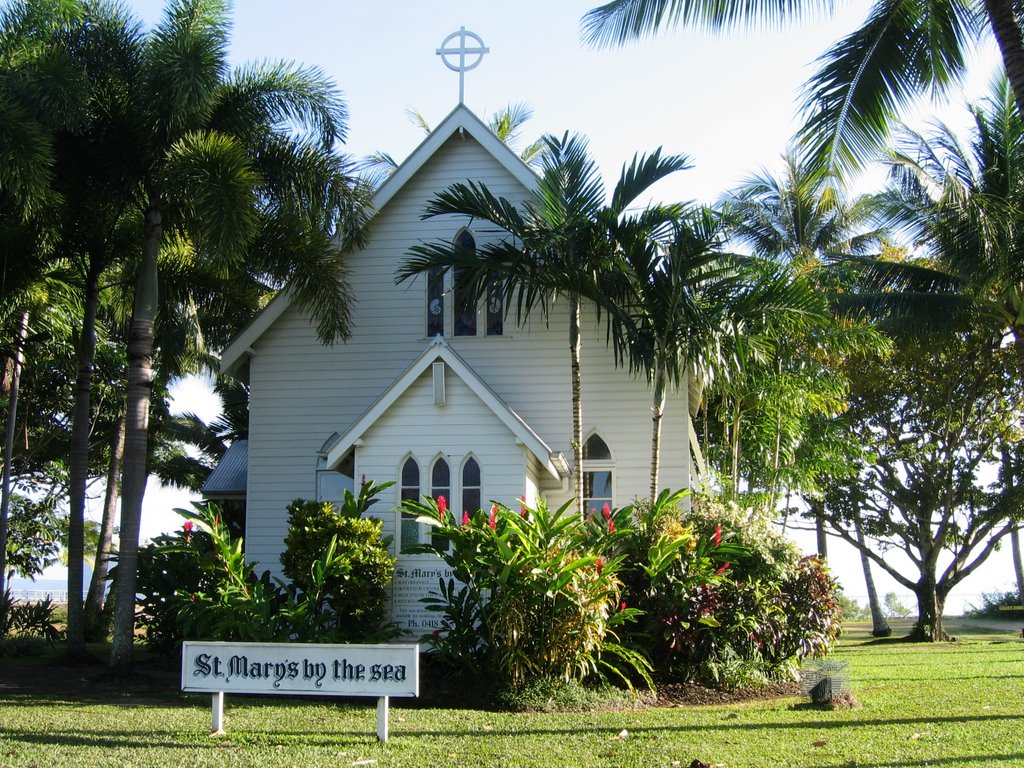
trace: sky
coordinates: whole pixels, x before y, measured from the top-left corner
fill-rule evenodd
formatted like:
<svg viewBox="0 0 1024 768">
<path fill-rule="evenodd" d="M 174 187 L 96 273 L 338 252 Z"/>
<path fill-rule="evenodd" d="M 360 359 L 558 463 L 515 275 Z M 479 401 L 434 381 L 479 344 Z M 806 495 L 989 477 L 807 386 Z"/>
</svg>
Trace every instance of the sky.
<svg viewBox="0 0 1024 768">
<path fill-rule="evenodd" d="M 424 133 L 407 119 L 406 109 L 416 109 L 435 126 L 458 104 L 459 78 L 435 53 L 447 36 L 463 27 L 479 35 L 490 50 L 476 68 L 465 74 L 465 104 L 484 119 L 507 104 L 524 103 L 534 111 L 521 136 L 526 144 L 546 133 L 560 135 L 567 131 L 585 134 L 609 188 L 632 155 L 657 149 L 690 156 L 693 167 L 659 183 L 653 194 L 661 201 L 695 200 L 710 203 L 755 171 L 775 169 L 798 125 L 802 86 L 814 70 L 814 60 L 862 21 L 870 5 L 864 0 L 840 3 L 837 12 L 782 29 L 764 28 L 722 36 L 676 31 L 620 49 L 593 50 L 580 42 L 580 19 L 596 0 L 523 0 L 503 3 L 474 0 L 288 0 L 236 0 L 229 53 L 233 64 L 284 60 L 322 69 L 342 92 L 350 111 L 346 149 L 355 159 L 383 150 L 400 162 L 424 139 Z M 182 505 L 189 495 L 164 493 L 150 485 L 142 534 L 149 537 L 178 523 L 165 509 Z M 1006 557 L 960 591 L 973 595 L 1006 587 L 1012 579 Z M 981 96 L 995 69 L 991 45 L 973 61 L 966 94 Z M 864 593 L 856 557 L 835 552 L 833 567 L 854 597 Z M 209 413 L 208 389 L 200 382 L 189 382 L 176 390 L 179 408 Z M 944 104 L 924 103 L 911 120 L 938 113 L 952 124 L 962 121 L 964 96 L 956 94 Z M 132 0 L 126 4 L 147 27 L 160 21 L 164 5 L 161 0 Z M 882 177 L 877 172 L 866 177 L 868 186 Z"/>
</svg>

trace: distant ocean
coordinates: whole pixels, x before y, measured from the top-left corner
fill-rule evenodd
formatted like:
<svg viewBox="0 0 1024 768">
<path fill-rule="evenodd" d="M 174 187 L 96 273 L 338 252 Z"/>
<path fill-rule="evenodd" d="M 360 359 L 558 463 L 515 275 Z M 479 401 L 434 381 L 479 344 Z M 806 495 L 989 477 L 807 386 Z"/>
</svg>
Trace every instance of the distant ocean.
<svg viewBox="0 0 1024 768">
<path fill-rule="evenodd" d="M 41 578 L 34 581 L 19 577 L 13 577 L 10 582 L 10 587 L 15 600 L 43 600 L 49 596 L 54 602 L 67 602 L 67 581 L 58 579 L 45 579 Z M 87 573 L 84 579 L 83 600 L 87 591 L 91 574 Z"/>
</svg>

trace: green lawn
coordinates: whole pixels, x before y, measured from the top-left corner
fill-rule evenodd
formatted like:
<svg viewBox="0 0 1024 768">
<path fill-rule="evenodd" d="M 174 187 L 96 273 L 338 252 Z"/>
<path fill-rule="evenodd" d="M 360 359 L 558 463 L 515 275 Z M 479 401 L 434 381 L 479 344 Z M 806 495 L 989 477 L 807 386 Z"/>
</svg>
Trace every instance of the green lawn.
<svg viewBox="0 0 1024 768">
<path fill-rule="evenodd" d="M 118 766 L 380 766 L 688 766 L 695 759 L 732 768 L 778 766 L 1024 766 L 1024 643 L 1016 632 L 981 629 L 955 620 L 950 627 L 960 642 L 940 645 L 870 642 L 864 625 L 851 625 L 836 656 L 848 660 L 859 710 L 823 711 L 810 708 L 797 698 L 720 706 L 574 714 L 516 714 L 458 710 L 392 708 L 391 739 L 385 746 L 375 742 L 375 709 L 343 703 L 227 697 L 226 737 L 209 737 L 209 699 L 204 696 L 126 698 L 110 705 L 34 697 L 0 696 L 0 765 L 44 768 Z"/>
</svg>

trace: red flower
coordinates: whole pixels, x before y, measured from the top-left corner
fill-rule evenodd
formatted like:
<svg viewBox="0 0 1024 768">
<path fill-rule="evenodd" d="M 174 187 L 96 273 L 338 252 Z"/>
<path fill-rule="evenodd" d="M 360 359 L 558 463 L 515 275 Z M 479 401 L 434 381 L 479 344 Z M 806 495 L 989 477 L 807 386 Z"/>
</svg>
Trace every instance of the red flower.
<svg viewBox="0 0 1024 768">
<path fill-rule="evenodd" d="M 609 503 L 605 503 L 602 510 L 603 515 L 606 520 L 609 520 L 611 517 L 611 511 Z"/>
<path fill-rule="evenodd" d="M 720 524 L 717 523 L 713 539 L 714 545 L 716 548 L 720 545 L 722 537 L 722 529 Z"/>
<path fill-rule="evenodd" d="M 602 574 L 604 566 L 603 558 L 598 557 L 595 562 L 595 566 L 597 570 L 599 576 Z"/>
<path fill-rule="evenodd" d="M 194 527 L 193 521 L 186 521 L 183 525 L 184 535 L 186 543 L 189 543 L 191 538 L 191 534 Z"/>
<path fill-rule="evenodd" d="M 520 498 L 521 501 L 520 512 L 521 517 L 526 518 L 528 515 L 528 511 L 525 505 L 526 500 L 526 496 L 522 495 Z"/>
<path fill-rule="evenodd" d="M 437 505 L 440 517 L 443 520 L 445 513 L 447 509 L 447 502 L 445 497 L 442 495 L 437 498 Z"/>
<path fill-rule="evenodd" d="M 440 630 L 435 629 L 434 631 L 433 629 L 432 635 L 435 639 L 440 638 Z"/>
<path fill-rule="evenodd" d="M 497 505 L 492 505 L 488 521 L 488 524 L 491 530 L 496 530 L 496 519 L 498 510 Z"/>
<path fill-rule="evenodd" d="M 614 533 L 616 529 L 615 526 L 614 522 L 610 517 L 607 522 L 608 524 L 608 533 Z"/>
<path fill-rule="evenodd" d="M 470 523 L 470 517 L 468 511 L 464 511 L 462 518 L 462 525 L 469 525 Z"/>
<path fill-rule="evenodd" d="M 619 610 L 622 611 L 626 610 L 627 606 L 627 604 L 625 601 L 621 601 L 619 606 Z"/>
<path fill-rule="evenodd" d="M 214 516 L 214 527 L 216 528 L 220 526 L 220 519 L 219 514 Z"/>
<path fill-rule="evenodd" d="M 716 570 L 716 575 L 720 575 L 724 573 L 730 566 L 730 562 L 725 562 L 720 568 Z"/>
</svg>

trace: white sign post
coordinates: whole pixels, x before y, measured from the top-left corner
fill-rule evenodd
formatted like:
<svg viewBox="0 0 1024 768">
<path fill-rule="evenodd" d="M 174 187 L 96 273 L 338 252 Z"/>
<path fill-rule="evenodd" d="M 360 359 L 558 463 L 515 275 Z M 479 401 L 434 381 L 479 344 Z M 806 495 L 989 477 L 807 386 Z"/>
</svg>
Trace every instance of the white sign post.
<svg viewBox="0 0 1024 768">
<path fill-rule="evenodd" d="M 272 643 L 230 643 L 185 641 L 182 650 L 182 691 L 213 694 L 211 726 L 213 734 L 224 734 L 223 706 L 225 693 L 302 695 L 365 696 L 377 697 L 377 736 L 382 743 L 388 740 L 388 701 L 390 696 L 405 697 L 418 696 L 419 670 L 419 645 L 340 645 Z"/>
</svg>

